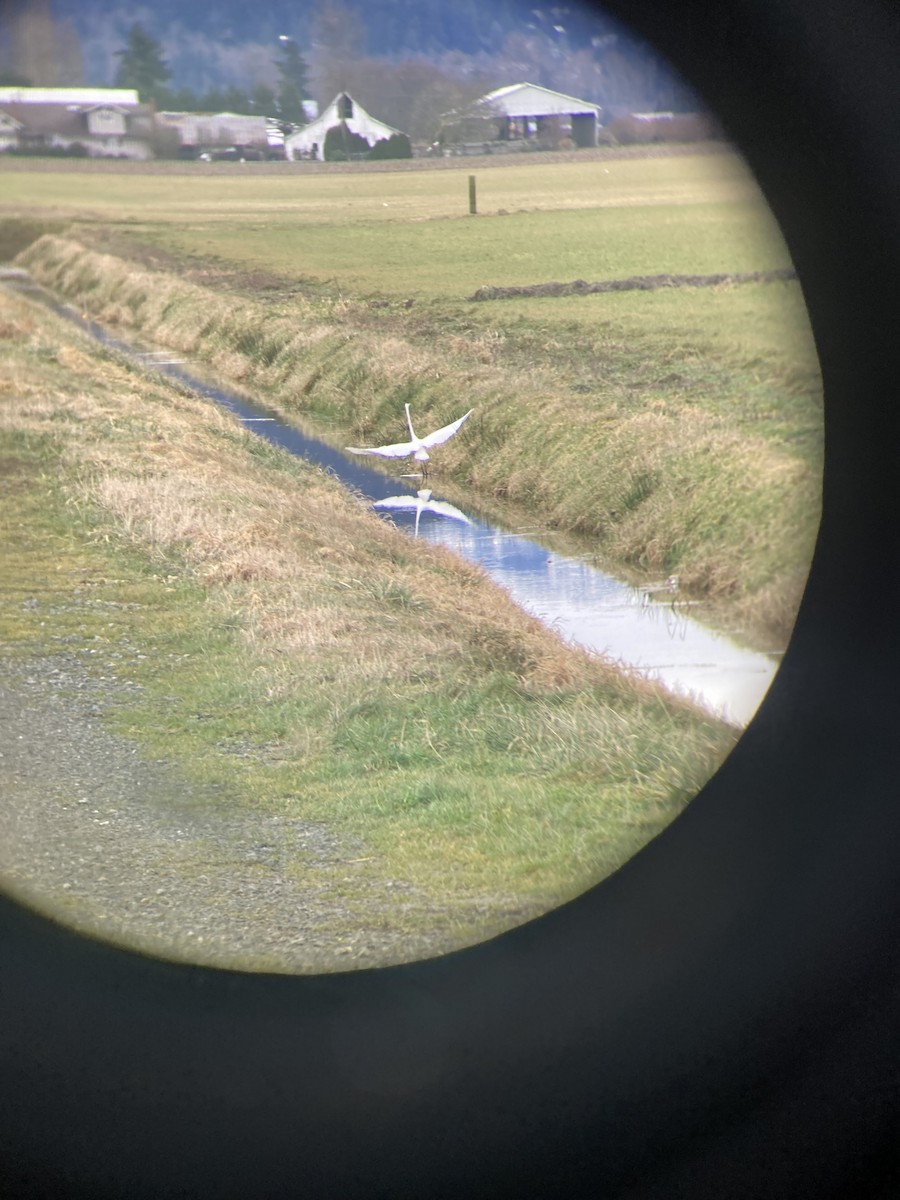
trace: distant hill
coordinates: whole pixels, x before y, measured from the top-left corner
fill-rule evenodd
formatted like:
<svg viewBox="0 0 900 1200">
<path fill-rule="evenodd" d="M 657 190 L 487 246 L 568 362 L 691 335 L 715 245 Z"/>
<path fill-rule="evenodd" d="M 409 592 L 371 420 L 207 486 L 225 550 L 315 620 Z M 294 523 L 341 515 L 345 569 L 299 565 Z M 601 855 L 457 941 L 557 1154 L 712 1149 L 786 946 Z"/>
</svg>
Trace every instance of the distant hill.
<svg viewBox="0 0 900 1200">
<path fill-rule="evenodd" d="M 84 83 L 112 85 L 129 29 L 136 21 L 161 44 L 174 89 L 185 88 L 198 95 L 230 86 L 249 91 L 260 85 L 271 87 L 278 81 L 274 63 L 282 34 L 297 42 L 307 63 L 315 97 L 325 103 L 334 95 L 334 60 L 359 58 L 426 61 L 458 81 L 471 80 L 492 87 L 525 79 L 615 109 L 692 109 L 697 103 L 658 55 L 611 18 L 579 2 L 542 7 L 539 0 L 265 0 L 255 4 L 240 0 L 68 0 L 0 0 L 7 12 L 49 10 L 55 20 L 77 34 Z M 323 46 L 323 19 L 335 6 L 340 13 L 330 26 L 336 44 Z M 362 71 L 338 86 L 359 87 Z M 0 68 L 22 70 L 21 63 L 0 62 Z"/>
<path fill-rule="evenodd" d="M 343 6 L 358 10 L 365 27 L 365 50 L 378 56 L 414 55 L 433 56 L 452 49 L 468 55 L 497 53 L 508 34 L 529 28 L 564 28 L 571 44 L 579 47 L 613 27 L 592 9 L 576 4 L 542 8 L 532 0 L 369 0 L 355 4 L 351 0 Z M 261 4 L 249 4 L 244 0 L 156 0 L 151 4 L 133 4 L 123 0 L 51 0 L 51 8 L 57 16 L 71 19 L 80 33 L 95 36 L 102 25 L 121 30 L 137 20 L 158 39 L 177 29 L 227 43 L 271 43 L 286 33 L 302 43 L 307 40 L 313 9 L 323 7 L 321 0 L 266 0 Z"/>
</svg>

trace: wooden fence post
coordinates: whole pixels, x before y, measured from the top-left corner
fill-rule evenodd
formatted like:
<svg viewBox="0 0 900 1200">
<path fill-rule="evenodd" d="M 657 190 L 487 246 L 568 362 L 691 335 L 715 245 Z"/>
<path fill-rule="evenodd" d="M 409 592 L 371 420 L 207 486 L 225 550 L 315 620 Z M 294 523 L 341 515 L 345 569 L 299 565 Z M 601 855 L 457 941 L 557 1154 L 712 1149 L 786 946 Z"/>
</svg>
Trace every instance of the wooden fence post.
<svg viewBox="0 0 900 1200">
<path fill-rule="evenodd" d="M 470 215 L 476 215 L 477 211 L 476 204 L 476 180 L 474 175 L 470 175 L 468 179 L 469 205 L 469 211 Z"/>
</svg>

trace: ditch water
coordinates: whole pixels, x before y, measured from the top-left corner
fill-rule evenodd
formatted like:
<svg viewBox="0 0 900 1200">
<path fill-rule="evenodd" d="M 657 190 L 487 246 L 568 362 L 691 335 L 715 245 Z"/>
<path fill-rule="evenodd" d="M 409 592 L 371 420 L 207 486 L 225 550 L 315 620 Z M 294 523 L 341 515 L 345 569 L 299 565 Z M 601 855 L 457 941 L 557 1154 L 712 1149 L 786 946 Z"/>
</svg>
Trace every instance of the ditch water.
<svg viewBox="0 0 900 1200">
<path fill-rule="evenodd" d="M 18 270 L 0 270 L 0 282 L 31 295 L 93 335 L 100 342 L 157 369 L 234 413 L 261 437 L 326 469 L 410 535 L 444 546 L 483 568 L 520 606 L 572 642 L 610 658 L 656 680 L 673 692 L 685 695 L 735 726 L 745 727 L 761 702 L 779 665 L 779 657 L 751 651 L 689 616 L 679 598 L 665 589 L 634 588 L 577 557 L 559 554 L 540 543 L 441 499 L 438 493 L 419 491 L 423 481 L 388 476 L 286 423 L 274 412 L 252 404 L 191 374 L 179 359 L 165 352 L 140 350 L 111 336 L 104 328 L 84 318 Z M 402 413 L 398 416 L 398 435 L 404 436 Z"/>
</svg>

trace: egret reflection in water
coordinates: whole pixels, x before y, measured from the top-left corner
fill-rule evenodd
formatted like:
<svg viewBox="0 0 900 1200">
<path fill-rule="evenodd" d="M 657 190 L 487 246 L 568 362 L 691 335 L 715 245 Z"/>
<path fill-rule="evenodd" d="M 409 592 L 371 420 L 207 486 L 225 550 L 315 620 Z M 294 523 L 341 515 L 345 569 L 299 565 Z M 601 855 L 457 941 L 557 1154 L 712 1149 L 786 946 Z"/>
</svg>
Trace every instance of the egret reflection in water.
<svg viewBox="0 0 900 1200">
<path fill-rule="evenodd" d="M 420 517 L 423 512 L 428 512 L 472 524 L 470 518 L 464 513 L 453 505 L 446 501 L 432 500 L 432 489 L 420 489 L 415 496 L 403 495 L 389 497 L 374 503 L 373 507 L 377 509 L 392 509 L 415 510 L 415 517 L 414 536 L 418 537 Z"/>
</svg>

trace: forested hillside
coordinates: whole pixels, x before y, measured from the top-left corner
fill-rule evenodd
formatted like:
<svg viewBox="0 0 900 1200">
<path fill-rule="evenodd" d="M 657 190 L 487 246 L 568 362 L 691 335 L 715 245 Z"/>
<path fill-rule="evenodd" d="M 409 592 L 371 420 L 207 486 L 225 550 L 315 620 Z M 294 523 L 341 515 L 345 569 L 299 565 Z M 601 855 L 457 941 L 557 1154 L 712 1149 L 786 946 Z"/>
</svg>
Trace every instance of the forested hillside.
<svg viewBox="0 0 900 1200">
<path fill-rule="evenodd" d="M 425 142 L 433 137 L 443 115 L 500 86 L 525 80 L 602 105 L 608 117 L 635 110 L 695 111 L 699 104 L 658 53 L 593 7 L 577 4 L 533 8 L 534 0 L 272 0 L 251 6 L 240 0 L 162 0 L 136 5 L 126 0 L 6 0 L 0 6 L 0 82 L 37 86 L 132 86 L 158 108 L 216 111 L 258 112 L 302 123 L 301 96 L 323 105 L 344 89 L 380 119 Z M 154 86 L 140 86 L 148 71 L 122 71 L 133 54 L 136 27 L 153 62 Z"/>
<path fill-rule="evenodd" d="M 365 50 L 372 55 L 437 55 L 453 49 L 467 55 L 498 53 L 509 35 L 532 29 L 549 32 L 560 26 L 573 47 L 582 48 L 614 28 L 611 20 L 605 20 L 592 8 L 576 4 L 540 8 L 531 0 L 405 0 L 366 0 L 365 4 L 351 5 L 365 31 Z M 119 27 L 138 20 L 157 35 L 169 29 L 182 29 L 227 42 L 266 43 L 284 32 L 304 42 L 314 30 L 315 15 L 328 6 L 309 0 L 269 0 L 261 5 L 247 5 L 244 0 L 213 0 L 185 5 L 182 0 L 154 0 L 153 4 L 135 5 L 123 0 L 50 0 L 54 14 L 71 19 L 82 32 L 107 20 Z"/>
</svg>

